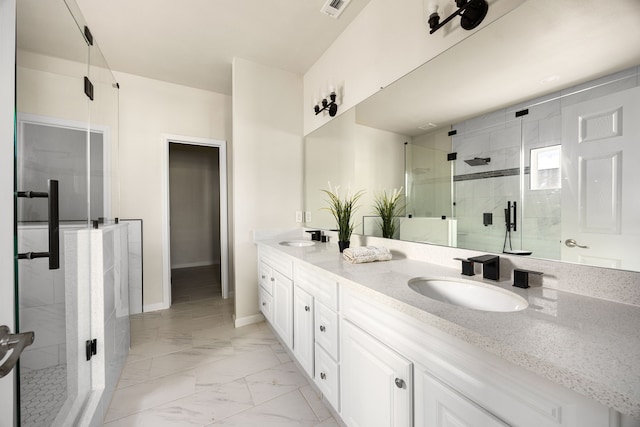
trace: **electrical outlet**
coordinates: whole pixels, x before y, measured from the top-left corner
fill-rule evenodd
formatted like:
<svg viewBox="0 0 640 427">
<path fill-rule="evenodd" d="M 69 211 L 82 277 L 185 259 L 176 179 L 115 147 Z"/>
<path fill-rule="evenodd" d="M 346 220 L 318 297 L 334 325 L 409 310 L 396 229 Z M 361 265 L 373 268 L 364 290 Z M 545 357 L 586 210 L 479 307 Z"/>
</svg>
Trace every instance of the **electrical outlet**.
<svg viewBox="0 0 640 427">
<path fill-rule="evenodd" d="M 303 219 L 303 216 L 302 211 L 296 211 L 295 219 L 296 223 L 302 223 Z"/>
<path fill-rule="evenodd" d="M 312 212 L 308 211 L 306 212 L 305 213 L 305 222 L 307 223 L 311 222 L 311 213 Z"/>
</svg>

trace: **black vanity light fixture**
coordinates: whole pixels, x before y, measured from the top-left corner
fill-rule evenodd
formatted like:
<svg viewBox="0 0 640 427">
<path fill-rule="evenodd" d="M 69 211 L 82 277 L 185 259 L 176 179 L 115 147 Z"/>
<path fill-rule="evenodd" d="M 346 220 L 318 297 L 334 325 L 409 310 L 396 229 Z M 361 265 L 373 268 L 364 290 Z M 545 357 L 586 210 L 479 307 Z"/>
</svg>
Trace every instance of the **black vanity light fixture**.
<svg viewBox="0 0 640 427">
<path fill-rule="evenodd" d="M 337 99 L 336 93 L 334 89 L 330 89 L 330 93 L 328 97 L 324 96 L 320 103 L 314 100 L 314 107 L 315 115 L 317 115 L 324 111 L 328 111 L 330 117 L 334 117 L 337 113 L 338 106 L 336 103 L 336 97 Z"/>
<path fill-rule="evenodd" d="M 431 30 L 429 34 L 432 34 L 457 16 L 461 16 L 461 27 L 466 30 L 471 30 L 475 28 L 482 22 L 486 15 L 488 10 L 488 3 L 484 0 L 454 0 L 458 9 L 440 23 L 440 16 L 437 11 L 438 9 L 438 3 L 434 1 L 428 3 L 428 17 L 427 22 Z"/>
</svg>

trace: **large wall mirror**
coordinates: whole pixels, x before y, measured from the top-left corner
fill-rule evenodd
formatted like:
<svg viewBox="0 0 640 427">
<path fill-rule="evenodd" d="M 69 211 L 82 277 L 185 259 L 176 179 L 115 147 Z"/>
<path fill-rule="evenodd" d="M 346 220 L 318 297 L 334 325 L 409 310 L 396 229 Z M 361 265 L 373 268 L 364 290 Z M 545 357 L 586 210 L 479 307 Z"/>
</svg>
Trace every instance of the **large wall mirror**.
<svg viewBox="0 0 640 427">
<path fill-rule="evenodd" d="M 357 213 L 356 233 L 381 236 L 373 208 L 374 196 L 382 191 L 403 187 L 405 210 L 393 238 L 497 253 L 508 252 L 521 255 L 636 271 L 640 271 L 640 203 L 634 183 L 640 181 L 637 162 L 640 157 L 640 6 L 635 0 L 617 0 L 613 2 L 555 2 L 551 0 L 531 0 L 305 137 L 305 210 L 312 212 L 308 228 L 335 229 L 322 189 L 331 184 L 367 192 Z"/>
</svg>

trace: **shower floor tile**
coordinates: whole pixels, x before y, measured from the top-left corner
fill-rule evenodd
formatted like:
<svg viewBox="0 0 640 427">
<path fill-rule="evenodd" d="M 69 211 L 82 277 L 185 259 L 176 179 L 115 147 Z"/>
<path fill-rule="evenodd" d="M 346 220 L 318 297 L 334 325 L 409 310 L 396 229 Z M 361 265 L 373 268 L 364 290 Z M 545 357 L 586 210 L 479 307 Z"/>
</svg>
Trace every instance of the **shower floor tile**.
<svg viewBox="0 0 640 427">
<path fill-rule="evenodd" d="M 59 366 L 50 367 L 26 372 L 21 374 L 20 382 L 21 398 L 20 396 L 21 416 L 21 426 L 26 427 L 47 427 L 51 425 L 66 400 L 67 394 L 66 384 L 67 382 L 67 372 L 66 365 L 57 365 Z"/>
</svg>

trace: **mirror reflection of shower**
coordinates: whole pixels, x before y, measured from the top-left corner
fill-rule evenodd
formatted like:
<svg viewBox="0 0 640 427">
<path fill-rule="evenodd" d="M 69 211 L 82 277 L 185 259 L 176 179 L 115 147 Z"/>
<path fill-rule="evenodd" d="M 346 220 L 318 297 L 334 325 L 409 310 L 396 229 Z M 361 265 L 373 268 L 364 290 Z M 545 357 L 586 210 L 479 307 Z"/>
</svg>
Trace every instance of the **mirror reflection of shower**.
<svg viewBox="0 0 640 427">
<path fill-rule="evenodd" d="M 413 241 L 424 242 L 453 246 L 457 246 L 457 223 L 454 217 L 453 204 L 453 188 L 452 183 L 453 169 L 452 162 L 448 158 L 451 148 L 451 139 L 447 129 L 437 129 L 431 132 L 412 138 L 411 142 L 405 143 L 405 192 L 407 217 L 400 223 L 400 239 Z"/>
</svg>

